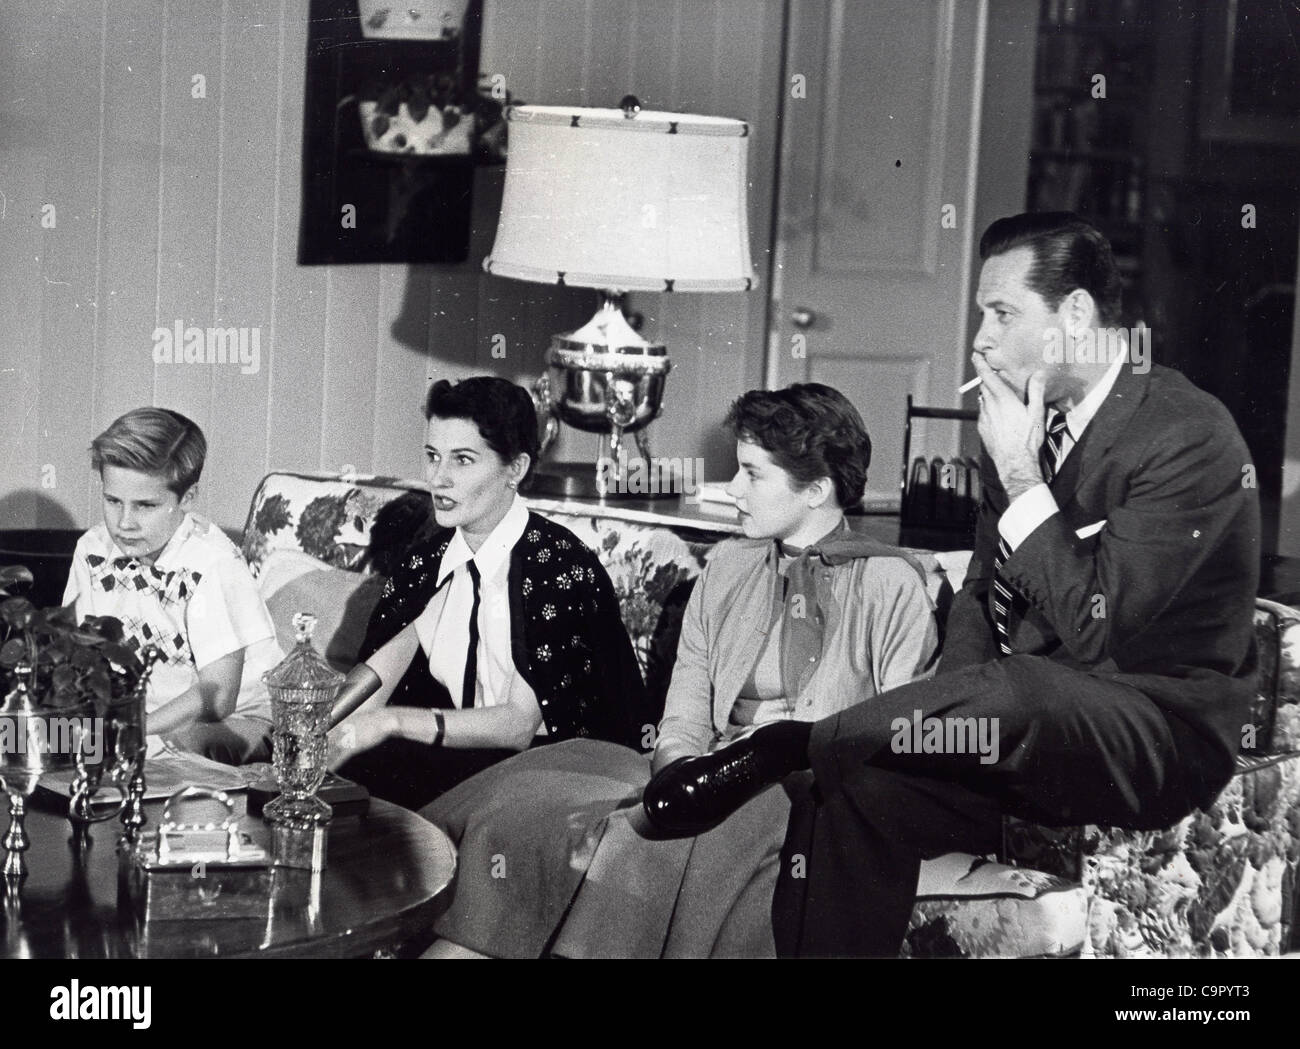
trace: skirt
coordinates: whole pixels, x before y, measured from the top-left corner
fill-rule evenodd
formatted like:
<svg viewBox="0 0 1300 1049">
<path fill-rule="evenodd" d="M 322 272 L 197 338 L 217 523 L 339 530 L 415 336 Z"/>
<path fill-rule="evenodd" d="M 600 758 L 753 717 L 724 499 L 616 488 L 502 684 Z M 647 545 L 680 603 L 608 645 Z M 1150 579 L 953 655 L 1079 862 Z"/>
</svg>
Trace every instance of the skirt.
<svg viewBox="0 0 1300 1049">
<path fill-rule="evenodd" d="M 418 812 L 446 791 L 492 765 L 514 755 L 515 751 L 503 748 L 444 748 L 434 752 L 427 744 L 404 738 L 387 740 L 349 759 L 338 769 L 341 776 L 365 787 L 371 795 Z"/>
<path fill-rule="evenodd" d="M 775 957 L 770 911 L 791 802 L 782 786 L 769 788 L 712 831 L 692 839 L 659 839 L 646 823 L 639 799 L 650 774 L 650 758 L 618 745 L 592 740 L 571 740 L 518 754 L 459 784 L 421 812 L 443 829 L 458 846 L 458 870 L 450 905 L 435 927 L 438 937 L 493 957 Z"/>
</svg>

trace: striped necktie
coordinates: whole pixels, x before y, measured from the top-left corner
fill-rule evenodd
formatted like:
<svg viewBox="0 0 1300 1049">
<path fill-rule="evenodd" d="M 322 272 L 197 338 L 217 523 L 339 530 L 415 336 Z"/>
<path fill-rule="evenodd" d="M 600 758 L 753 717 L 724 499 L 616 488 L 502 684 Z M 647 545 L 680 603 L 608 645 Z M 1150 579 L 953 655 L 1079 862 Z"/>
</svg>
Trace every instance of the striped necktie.
<svg viewBox="0 0 1300 1049">
<path fill-rule="evenodd" d="M 1016 596 L 1014 591 L 1001 575 L 1001 569 L 1012 552 L 1004 537 L 999 534 L 998 546 L 994 564 L 992 605 L 994 625 L 1001 654 L 1007 655 L 1011 654 L 1008 626 L 1010 608 Z M 1050 485 L 1054 478 L 1066 430 L 1065 414 L 1053 408 L 1047 417 L 1047 433 L 1040 455 L 1040 464 L 1045 481 Z"/>
<path fill-rule="evenodd" d="M 1040 463 L 1045 481 L 1050 485 L 1056 475 L 1056 465 L 1060 458 L 1061 451 L 1067 428 L 1065 414 L 1057 409 L 1051 409 L 1048 414 L 1046 438 L 1040 453 Z"/>
</svg>

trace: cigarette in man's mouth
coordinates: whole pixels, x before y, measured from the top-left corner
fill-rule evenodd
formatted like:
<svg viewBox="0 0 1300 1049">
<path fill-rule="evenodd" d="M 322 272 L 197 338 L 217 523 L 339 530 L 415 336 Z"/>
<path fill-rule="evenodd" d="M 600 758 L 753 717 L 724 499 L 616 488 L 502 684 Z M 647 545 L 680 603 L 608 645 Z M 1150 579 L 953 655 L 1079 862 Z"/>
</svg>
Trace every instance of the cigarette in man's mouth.
<svg viewBox="0 0 1300 1049">
<path fill-rule="evenodd" d="M 977 376 L 961 386 L 958 391 L 961 396 L 971 391 L 982 383 L 982 378 Z"/>
</svg>

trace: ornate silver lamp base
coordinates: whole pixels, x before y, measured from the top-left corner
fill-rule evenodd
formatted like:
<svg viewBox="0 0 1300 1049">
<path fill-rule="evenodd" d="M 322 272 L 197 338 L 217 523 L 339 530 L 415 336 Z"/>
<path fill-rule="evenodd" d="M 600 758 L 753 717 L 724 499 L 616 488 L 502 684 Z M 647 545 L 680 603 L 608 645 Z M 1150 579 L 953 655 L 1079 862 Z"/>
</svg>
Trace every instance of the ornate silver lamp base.
<svg viewBox="0 0 1300 1049">
<path fill-rule="evenodd" d="M 540 451 L 544 457 L 562 422 L 584 432 L 600 435 L 596 463 L 539 463 L 530 482 L 530 494 L 610 500 L 673 497 L 681 486 L 662 479 L 651 455 L 645 429 L 662 411 L 665 380 L 671 368 L 665 345 L 646 342 L 630 328 L 621 308 L 621 297 L 606 291 L 598 313 L 579 331 L 554 337 L 547 355 L 548 371 L 533 383 L 533 401 L 545 428 Z M 657 482 L 653 484 L 637 483 L 653 470 Z"/>
</svg>

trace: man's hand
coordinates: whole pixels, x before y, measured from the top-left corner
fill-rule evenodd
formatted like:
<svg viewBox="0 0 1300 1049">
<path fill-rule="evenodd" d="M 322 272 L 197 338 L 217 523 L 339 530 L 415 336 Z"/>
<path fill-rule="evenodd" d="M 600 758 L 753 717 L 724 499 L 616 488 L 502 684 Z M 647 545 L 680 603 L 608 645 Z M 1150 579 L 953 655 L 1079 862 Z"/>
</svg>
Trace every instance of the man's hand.
<svg viewBox="0 0 1300 1049">
<path fill-rule="evenodd" d="M 978 429 L 982 441 L 997 470 L 999 478 L 1010 500 L 1044 482 L 1038 457 L 1045 439 L 1044 375 L 1041 371 L 1033 373 L 1027 383 L 1027 403 L 1023 403 L 1018 393 L 988 365 L 981 354 L 977 353 L 972 357 L 977 374 L 982 380 Z"/>
<path fill-rule="evenodd" d="M 328 768 L 334 772 L 354 756 L 383 742 L 395 733 L 395 721 L 392 709 L 384 709 L 375 712 L 358 714 L 348 718 L 328 733 Z"/>
</svg>

